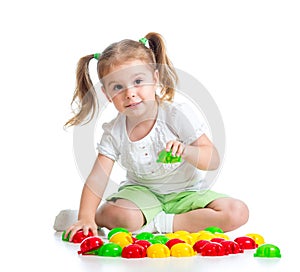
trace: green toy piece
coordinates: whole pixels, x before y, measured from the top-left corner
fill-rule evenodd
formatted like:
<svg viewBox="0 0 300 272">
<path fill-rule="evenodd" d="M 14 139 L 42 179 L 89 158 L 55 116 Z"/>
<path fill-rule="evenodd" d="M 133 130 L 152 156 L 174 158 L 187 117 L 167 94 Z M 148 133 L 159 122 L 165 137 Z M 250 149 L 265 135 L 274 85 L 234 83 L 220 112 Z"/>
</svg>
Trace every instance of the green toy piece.
<svg viewBox="0 0 300 272">
<path fill-rule="evenodd" d="M 155 236 L 151 239 L 147 240 L 152 244 L 165 244 L 170 240 L 167 236 L 163 235 L 157 235 Z"/>
<path fill-rule="evenodd" d="M 65 237 L 66 231 L 67 230 L 63 231 L 62 236 L 62 241 L 69 242 L 69 240 L 71 232 L 70 231 L 68 235 L 66 239 Z"/>
<path fill-rule="evenodd" d="M 281 256 L 280 249 L 276 246 L 272 244 L 263 244 L 257 248 L 256 253 L 254 253 L 254 257 L 277 258 L 281 258 Z"/>
<path fill-rule="evenodd" d="M 93 255 L 100 256 L 100 252 L 99 254 L 100 248 L 97 249 L 88 251 L 87 253 L 86 251 L 84 255 Z"/>
<path fill-rule="evenodd" d="M 108 236 L 108 240 L 115 234 L 121 232 L 129 233 L 129 231 L 127 229 L 119 227 L 115 228 L 114 228 L 109 231 Z"/>
<path fill-rule="evenodd" d="M 148 240 L 153 239 L 155 235 L 153 233 L 147 232 L 142 232 L 136 235 L 136 237 L 137 240 Z"/>
<path fill-rule="evenodd" d="M 161 163 L 174 163 L 181 162 L 181 156 L 174 156 L 172 155 L 172 151 L 168 151 L 164 150 L 159 153 L 158 158 L 156 162 Z"/>
<path fill-rule="evenodd" d="M 211 226 L 206 228 L 203 230 L 208 231 L 214 234 L 217 233 L 224 233 L 224 231 L 220 228 L 215 226 Z"/>
<path fill-rule="evenodd" d="M 98 256 L 114 257 L 118 257 L 121 256 L 122 252 L 122 249 L 120 245 L 113 243 L 108 243 L 106 244 L 105 244 L 98 249 L 96 253 L 97 253 Z"/>
</svg>

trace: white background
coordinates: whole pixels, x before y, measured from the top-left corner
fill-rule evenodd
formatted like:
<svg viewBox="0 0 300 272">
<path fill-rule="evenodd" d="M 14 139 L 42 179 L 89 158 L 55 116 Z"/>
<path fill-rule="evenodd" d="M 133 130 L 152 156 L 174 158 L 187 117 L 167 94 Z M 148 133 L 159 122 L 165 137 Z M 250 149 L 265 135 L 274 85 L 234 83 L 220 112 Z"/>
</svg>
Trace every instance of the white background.
<svg viewBox="0 0 300 272">
<path fill-rule="evenodd" d="M 5 239 L 1 247 L 11 265 L 25 265 L 25 259 L 37 245 L 45 247 L 44 236 L 50 234 L 55 215 L 62 209 L 78 207 L 83 182 L 78 174 L 73 155 L 72 129 L 63 130 L 63 124 L 70 116 L 70 103 L 75 85 L 75 71 L 78 58 L 91 53 L 100 52 L 111 43 L 126 38 L 137 40 L 151 31 L 160 32 L 165 38 L 169 55 L 175 66 L 197 78 L 211 94 L 221 111 L 226 131 L 226 160 L 214 189 L 237 197 L 245 201 L 250 209 L 250 220 L 242 231 L 262 233 L 271 243 L 277 244 L 285 250 L 285 256 L 297 252 L 295 237 L 299 232 L 297 222 L 298 217 L 299 151 L 299 129 L 300 53 L 299 18 L 300 10 L 298 1 L 255 1 L 88 1 L 30 1 L 8 1 L 0 3 L 1 43 L 0 59 L 1 79 L 1 104 L 0 108 L 1 126 L 0 154 L 1 158 L 1 231 Z M 15 246 L 12 240 L 22 242 L 24 261 L 14 263 L 9 257 Z"/>
</svg>

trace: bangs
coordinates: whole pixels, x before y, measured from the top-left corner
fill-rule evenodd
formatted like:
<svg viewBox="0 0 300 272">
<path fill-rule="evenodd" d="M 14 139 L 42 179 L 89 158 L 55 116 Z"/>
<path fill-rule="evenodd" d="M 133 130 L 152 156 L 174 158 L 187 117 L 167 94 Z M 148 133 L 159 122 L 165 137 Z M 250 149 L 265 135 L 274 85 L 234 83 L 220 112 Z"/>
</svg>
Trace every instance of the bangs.
<svg viewBox="0 0 300 272">
<path fill-rule="evenodd" d="M 155 58 L 151 50 L 147 48 L 139 42 L 128 40 L 124 40 L 120 42 L 113 44 L 106 49 L 101 56 L 98 63 L 98 74 L 100 81 L 104 77 L 110 73 L 118 66 L 130 61 L 139 60 L 145 63 L 151 64 L 155 63 Z"/>
</svg>

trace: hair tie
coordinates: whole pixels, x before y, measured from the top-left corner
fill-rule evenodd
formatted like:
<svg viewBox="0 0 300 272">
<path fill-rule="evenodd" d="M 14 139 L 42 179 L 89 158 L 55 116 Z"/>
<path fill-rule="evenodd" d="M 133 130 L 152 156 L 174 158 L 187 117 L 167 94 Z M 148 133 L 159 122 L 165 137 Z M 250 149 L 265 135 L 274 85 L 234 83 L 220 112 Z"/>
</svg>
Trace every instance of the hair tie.
<svg viewBox="0 0 300 272">
<path fill-rule="evenodd" d="M 99 59 L 101 55 L 101 53 L 96 53 L 92 56 L 97 60 L 99 60 Z"/>
<path fill-rule="evenodd" d="M 139 39 L 139 42 L 143 44 L 145 45 L 143 46 L 147 46 L 145 47 L 150 48 L 149 43 L 147 38 L 143 37 L 144 38 Z"/>
<path fill-rule="evenodd" d="M 143 44 L 145 47 L 150 48 L 149 43 L 147 38 L 143 37 L 144 38 L 139 39 L 139 42 Z M 101 53 L 95 53 L 94 55 L 93 53 L 93 58 L 96 58 L 94 59 L 99 60 L 101 55 Z"/>
</svg>

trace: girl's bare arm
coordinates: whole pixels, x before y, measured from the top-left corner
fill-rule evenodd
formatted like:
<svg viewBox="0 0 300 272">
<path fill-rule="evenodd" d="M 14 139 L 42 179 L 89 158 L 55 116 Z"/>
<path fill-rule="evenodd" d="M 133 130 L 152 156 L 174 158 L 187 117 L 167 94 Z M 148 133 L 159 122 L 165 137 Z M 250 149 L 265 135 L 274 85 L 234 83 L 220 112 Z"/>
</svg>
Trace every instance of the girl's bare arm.
<svg viewBox="0 0 300 272">
<path fill-rule="evenodd" d="M 100 203 L 109 179 L 110 174 L 114 164 L 114 161 L 103 155 L 99 154 L 95 162 L 90 174 L 87 179 L 84 185 L 81 196 L 79 212 L 78 217 L 78 221 L 69 228 L 66 232 L 66 237 L 70 231 L 71 233 L 69 239 L 72 240 L 73 236 L 78 230 L 82 229 L 87 236 L 88 230 L 92 230 L 95 236 L 97 233 L 97 226 L 95 222 L 95 214 L 98 207 Z"/>
<path fill-rule="evenodd" d="M 190 163 L 199 169 L 204 170 L 216 170 L 218 167 L 220 162 L 219 155 L 217 150 L 213 144 L 205 134 L 203 134 L 194 142 L 190 145 L 185 145 L 180 142 L 175 140 L 173 141 L 169 141 L 166 146 L 166 150 L 168 151 L 172 150 L 173 155 L 182 156 L 182 158 Z"/>
</svg>

